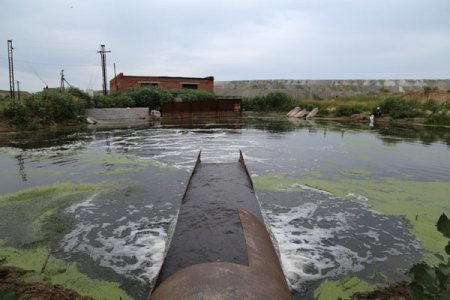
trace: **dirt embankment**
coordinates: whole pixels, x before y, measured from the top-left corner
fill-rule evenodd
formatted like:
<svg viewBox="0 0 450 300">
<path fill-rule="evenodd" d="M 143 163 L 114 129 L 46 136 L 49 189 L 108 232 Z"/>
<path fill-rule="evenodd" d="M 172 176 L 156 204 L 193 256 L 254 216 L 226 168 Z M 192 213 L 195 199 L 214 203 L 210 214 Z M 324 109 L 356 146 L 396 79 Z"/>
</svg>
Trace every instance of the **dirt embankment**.
<svg viewBox="0 0 450 300">
<path fill-rule="evenodd" d="M 0 296 L 1 300 L 4 295 L 7 300 L 7 294 L 22 295 L 25 299 L 34 300 L 45 300 L 49 299 L 70 300 L 94 300 L 93 298 L 86 296 L 81 296 L 76 292 L 59 285 L 54 285 L 41 281 L 34 281 L 27 282 L 23 280 L 29 272 L 20 268 L 5 266 L 0 268 Z M 10 298 L 14 300 L 19 298 Z"/>
</svg>

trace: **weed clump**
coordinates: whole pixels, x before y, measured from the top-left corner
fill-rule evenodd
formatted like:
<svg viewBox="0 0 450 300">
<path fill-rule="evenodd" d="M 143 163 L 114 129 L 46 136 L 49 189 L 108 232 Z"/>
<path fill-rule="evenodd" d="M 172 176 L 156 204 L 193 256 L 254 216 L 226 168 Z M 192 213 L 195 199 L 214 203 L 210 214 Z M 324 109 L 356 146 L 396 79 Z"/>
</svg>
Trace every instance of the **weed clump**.
<svg viewBox="0 0 450 300">
<path fill-rule="evenodd" d="M 384 114 L 389 114 L 392 118 L 397 119 L 418 117 L 423 115 L 421 108 L 421 103 L 417 100 L 410 100 L 399 98 L 394 97 L 390 97 L 383 101 L 380 105 L 381 112 Z"/>
<path fill-rule="evenodd" d="M 31 95 L 25 98 L 25 100 L 21 102 L 15 101 L 10 102 L 6 107 L 4 112 L 10 123 L 18 126 L 28 124 L 48 125 L 52 123 L 61 123 L 68 120 L 76 119 L 78 115 L 83 115 L 85 109 L 88 105 L 88 100 L 89 96 L 77 89 L 71 89 L 62 92 L 54 90 L 46 90 Z"/>
<path fill-rule="evenodd" d="M 265 96 L 247 97 L 243 99 L 243 109 L 250 111 L 258 111 L 262 112 L 277 111 L 277 112 L 290 110 L 295 104 L 294 98 L 284 93 L 280 92 L 271 92 Z"/>
</svg>

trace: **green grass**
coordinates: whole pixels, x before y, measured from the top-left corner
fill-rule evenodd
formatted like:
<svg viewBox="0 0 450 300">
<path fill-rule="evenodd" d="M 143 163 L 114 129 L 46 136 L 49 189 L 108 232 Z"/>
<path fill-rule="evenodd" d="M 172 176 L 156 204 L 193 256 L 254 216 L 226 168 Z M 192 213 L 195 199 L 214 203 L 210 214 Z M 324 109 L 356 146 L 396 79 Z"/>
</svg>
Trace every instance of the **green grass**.
<svg viewBox="0 0 450 300">
<path fill-rule="evenodd" d="M 372 291 L 375 287 L 366 282 L 359 279 L 355 277 L 346 277 L 339 280 L 331 280 L 327 279 L 321 282 L 320 286 L 314 291 L 314 298 L 318 300 L 331 300 L 340 299 L 347 300 L 351 299 L 353 293 L 360 292 Z"/>
<path fill-rule="evenodd" d="M 4 110 L 6 107 L 9 101 L 1 99 L 1 95 L 0 97 L 0 115 L 3 115 Z"/>
</svg>

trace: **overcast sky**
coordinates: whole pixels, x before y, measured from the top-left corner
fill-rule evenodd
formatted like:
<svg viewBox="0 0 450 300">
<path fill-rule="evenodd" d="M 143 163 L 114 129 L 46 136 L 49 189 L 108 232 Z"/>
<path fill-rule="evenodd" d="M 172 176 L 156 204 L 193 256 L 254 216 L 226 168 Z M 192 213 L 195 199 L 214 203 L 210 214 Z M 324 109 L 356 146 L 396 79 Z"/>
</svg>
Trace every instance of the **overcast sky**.
<svg viewBox="0 0 450 300">
<path fill-rule="evenodd" d="M 289 79 L 450 79 L 450 0 L 233 0 L 131 0 L 125 1 L 105 0 L 0 0 L 0 56 L 0 89 L 9 90 L 7 48 L 7 39 L 13 39 L 15 78 L 21 82 L 21 90 L 38 91 L 48 84 L 49 88 L 59 86 L 59 73 L 64 68 L 66 78 L 71 84 L 81 88 L 101 89 L 100 43 L 107 47 L 108 80 L 114 77 L 113 62 L 118 72 L 130 75 L 190 76 L 201 77 L 212 75 L 218 80 Z"/>
</svg>

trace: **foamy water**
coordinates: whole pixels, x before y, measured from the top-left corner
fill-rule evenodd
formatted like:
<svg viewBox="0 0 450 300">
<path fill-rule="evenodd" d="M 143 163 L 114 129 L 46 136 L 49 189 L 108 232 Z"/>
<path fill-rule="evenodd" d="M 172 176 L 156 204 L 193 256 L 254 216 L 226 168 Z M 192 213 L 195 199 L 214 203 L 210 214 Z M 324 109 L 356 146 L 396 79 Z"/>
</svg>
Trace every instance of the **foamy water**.
<svg viewBox="0 0 450 300">
<path fill-rule="evenodd" d="M 23 162 L 25 171 L 31 166 L 37 168 L 52 168 L 63 171 L 51 180 L 98 181 L 113 179 L 128 179 L 136 185 L 129 193 L 129 197 L 124 195 L 128 185 L 112 187 L 68 208 L 66 212 L 74 218 L 74 227 L 61 241 L 67 258 L 81 254 L 90 258 L 89 262 L 109 269 L 120 275 L 146 283 L 155 277 L 162 263 L 169 225 L 174 220 L 182 194 L 172 191 L 178 187 L 181 191 L 201 149 L 204 162 L 236 162 L 239 156 L 239 150 L 243 151 L 251 174 L 281 173 L 296 177 L 317 170 L 334 173 L 338 168 L 379 170 L 401 173 L 403 164 L 416 162 L 411 158 L 406 162 L 401 159 L 404 154 L 390 151 L 387 155 L 383 154 L 371 134 L 363 133 L 362 144 L 368 146 L 370 156 L 377 158 L 372 161 L 368 157 L 358 162 L 357 156 L 361 152 L 351 152 L 343 147 L 345 140 L 341 132 L 324 134 L 301 129 L 292 132 L 272 133 L 254 129 L 206 128 L 185 129 L 173 127 L 157 127 L 144 129 L 101 130 L 87 134 L 77 141 L 57 146 L 27 150 L 15 148 L 4 148 L 4 153 L 25 158 Z M 419 252 L 419 242 L 408 233 L 408 223 L 400 217 L 387 216 L 374 211 L 368 204 L 370 199 L 354 193 L 347 195 L 355 201 L 343 200 L 328 193 L 297 184 L 304 191 L 300 193 L 278 192 L 257 193 L 267 215 L 268 223 L 279 245 L 283 268 L 293 289 L 300 290 L 305 282 L 361 272 L 373 265 L 385 265 L 399 257 Z M 140 173 L 131 173 L 116 174 L 110 177 L 101 173 L 106 167 L 93 152 L 126 154 L 131 160 L 152 160 L 179 168 L 177 176 L 161 175 L 162 170 L 145 170 Z M 389 169 L 392 160 L 396 160 L 395 170 Z M 69 167 L 78 175 L 66 174 Z M 37 184 L 46 184 L 42 175 Z M 30 176 L 27 184 L 33 184 L 34 177 Z"/>
<path fill-rule="evenodd" d="M 257 142 L 246 138 L 242 133 L 240 129 L 188 129 L 166 128 L 159 128 L 159 129 L 132 131 L 118 137 L 110 136 L 105 144 L 105 139 L 92 141 L 90 147 L 108 149 L 116 151 L 129 153 L 141 158 L 150 158 L 163 163 L 167 163 L 173 166 L 187 169 L 191 169 L 195 163 L 199 151 L 202 151 L 202 160 L 206 162 L 235 162 L 239 157 L 239 150 L 245 151 L 248 148 L 257 146 Z M 253 157 L 247 159 L 261 160 L 261 158 Z"/>
<path fill-rule="evenodd" d="M 301 202 L 296 206 L 285 206 L 273 204 L 265 205 L 265 212 L 267 216 L 273 233 L 279 245 L 282 265 L 291 287 L 300 291 L 303 282 L 353 273 L 361 271 L 370 264 L 386 261 L 393 256 L 410 254 L 416 252 L 420 249 L 419 242 L 404 229 L 407 224 L 399 218 L 385 216 L 370 209 L 367 204 L 353 202 L 328 195 L 318 190 L 310 189 L 297 195 L 297 201 Z M 290 193 L 286 193 L 290 198 L 295 197 Z"/>
<path fill-rule="evenodd" d="M 114 220 L 108 217 L 106 206 L 111 204 L 109 199 L 96 199 L 96 194 L 83 202 L 74 205 L 66 209 L 66 212 L 72 214 L 75 219 L 75 228 L 63 238 L 62 245 L 66 254 L 71 255 L 78 253 L 87 255 L 100 266 L 110 268 L 116 273 L 148 284 L 158 273 L 162 263 L 167 237 L 167 230 L 175 215 L 164 213 L 164 209 L 159 209 L 155 216 L 154 205 L 149 205 L 138 208 L 133 205 L 120 206 L 123 217 Z M 168 203 L 165 207 L 170 208 L 172 204 Z M 141 216 L 148 215 L 153 217 Z"/>
</svg>

